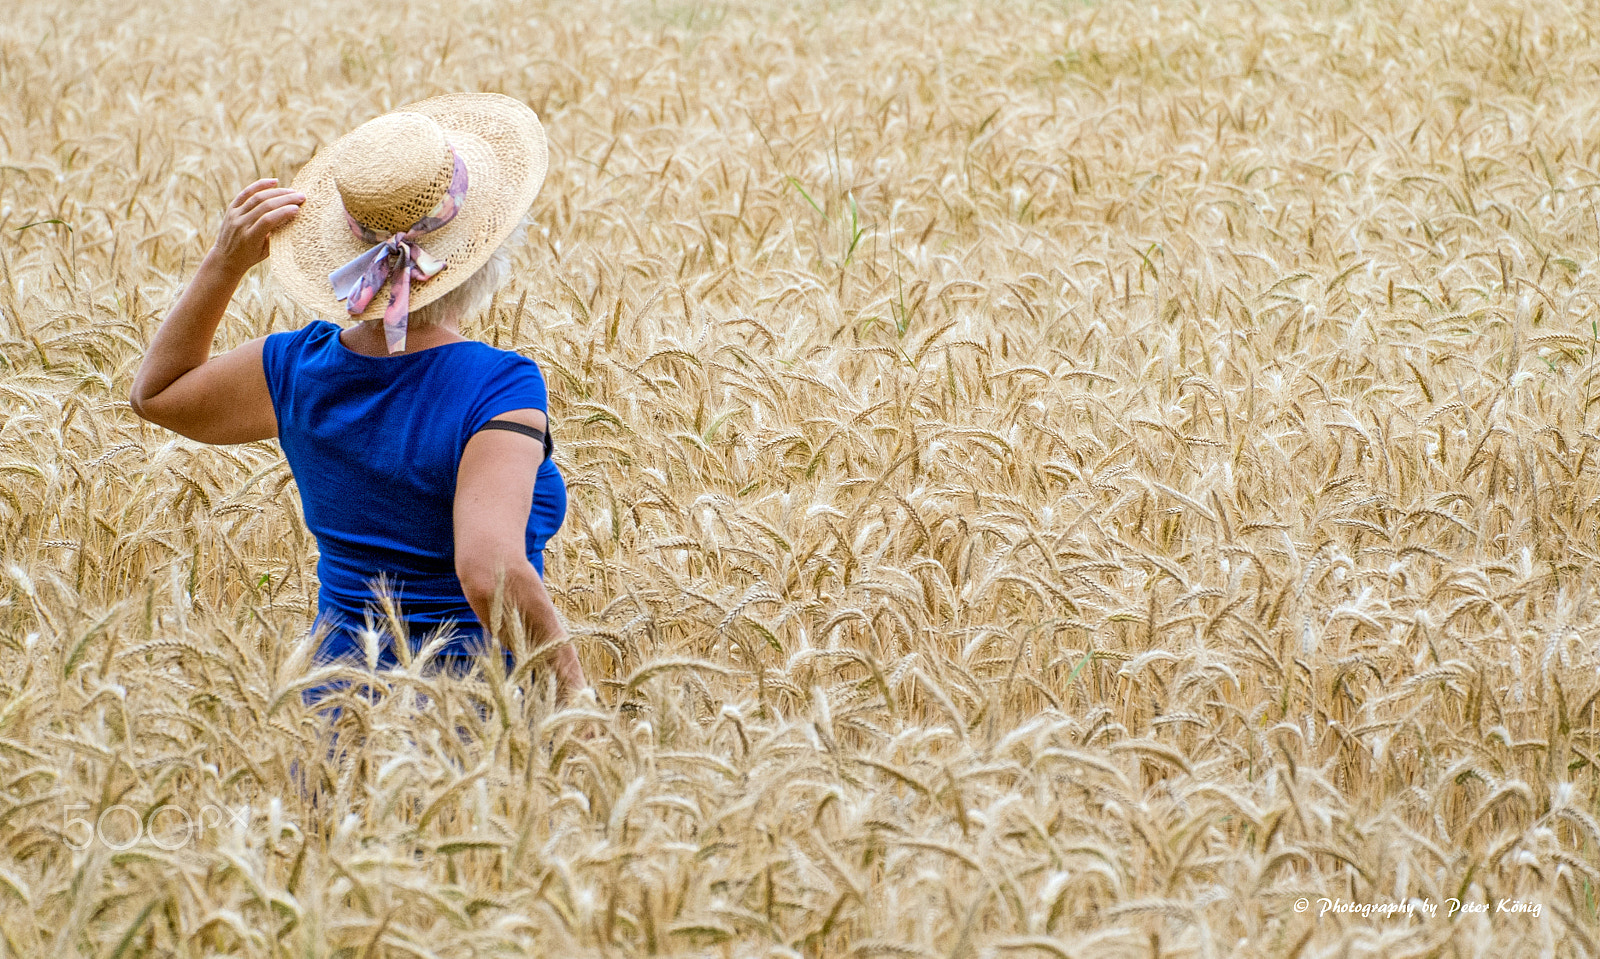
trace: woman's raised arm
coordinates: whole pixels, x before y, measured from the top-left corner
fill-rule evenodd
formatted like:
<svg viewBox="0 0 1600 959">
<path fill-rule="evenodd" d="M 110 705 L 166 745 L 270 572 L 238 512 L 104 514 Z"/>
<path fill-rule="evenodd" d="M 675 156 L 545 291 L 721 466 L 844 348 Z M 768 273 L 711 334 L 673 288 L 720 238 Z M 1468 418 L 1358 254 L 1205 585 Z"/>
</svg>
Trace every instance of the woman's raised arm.
<svg viewBox="0 0 1600 959">
<path fill-rule="evenodd" d="M 277 427 L 262 363 L 262 338 L 213 358 L 210 354 L 215 331 L 241 279 L 250 268 L 268 256 L 270 234 L 293 219 L 305 197 L 291 189 L 276 187 L 277 180 L 263 179 L 247 187 L 230 203 L 217 239 L 192 280 L 163 320 L 137 373 L 130 396 L 131 407 L 142 418 L 206 443 L 237 443 L 276 437 Z"/>
</svg>

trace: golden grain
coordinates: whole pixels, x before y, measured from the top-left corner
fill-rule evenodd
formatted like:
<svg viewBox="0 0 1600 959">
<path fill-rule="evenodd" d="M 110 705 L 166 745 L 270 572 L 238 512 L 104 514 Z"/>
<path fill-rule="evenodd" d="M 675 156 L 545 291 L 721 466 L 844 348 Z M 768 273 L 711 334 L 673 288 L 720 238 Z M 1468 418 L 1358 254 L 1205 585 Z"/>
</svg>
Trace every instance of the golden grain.
<svg viewBox="0 0 1600 959">
<path fill-rule="evenodd" d="M 111 1 L 91 17 L 50 0 L 21 0 L 0 27 L 0 956 L 694 955 L 1594 955 L 1600 902 L 1600 643 L 1596 384 L 1600 144 L 1593 134 L 1591 6 L 1476 0 L 1429 4 L 884 3 L 818 6 L 605 0 L 576 7 L 477 1 L 453 7 Z M 552 171 L 514 277 L 471 332 L 541 363 L 573 506 L 547 558 L 551 587 L 603 701 L 556 711 L 536 676 L 467 683 L 421 675 L 426 652 L 386 679 L 310 667 L 315 553 L 277 444 L 205 448 L 138 421 L 124 402 L 133 368 L 234 190 L 260 175 L 287 177 L 318 147 L 383 108 L 457 89 L 506 91 L 536 107 L 552 135 Z M 1522 899 L 1544 907 L 1529 913 L 1369 919 L 1294 913 L 1297 896 L 1367 902 Z M 264 276 L 247 280 L 223 324 L 222 345 L 305 322 Z M 331 724 L 302 707 L 299 691 L 339 676 L 369 683 Z"/>
</svg>

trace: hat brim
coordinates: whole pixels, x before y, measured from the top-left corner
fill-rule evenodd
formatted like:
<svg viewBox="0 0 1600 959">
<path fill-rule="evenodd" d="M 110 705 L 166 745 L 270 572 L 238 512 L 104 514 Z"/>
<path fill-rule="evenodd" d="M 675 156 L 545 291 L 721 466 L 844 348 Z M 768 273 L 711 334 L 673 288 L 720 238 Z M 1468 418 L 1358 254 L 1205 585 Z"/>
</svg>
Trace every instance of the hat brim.
<svg viewBox="0 0 1600 959">
<path fill-rule="evenodd" d="M 409 307 L 414 310 L 438 299 L 465 282 L 515 229 L 541 189 L 547 171 L 548 150 L 542 126 L 533 110 L 516 99 L 498 94 L 452 94 L 415 102 L 392 111 L 424 114 L 437 122 L 468 169 L 468 191 L 455 218 L 417 241 L 432 256 L 445 262 L 446 268 L 427 282 L 412 282 Z M 307 196 L 296 218 L 271 238 L 273 275 L 291 298 L 320 316 L 367 320 L 381 317 L 388 301 L 387 282 L 362 314 L 352 314 L 334 294 L 329 274 L 371 247 L 351 232 L 332 174 L 333 158 L 338 154 L 336 141 L 311 158 L 295 176 L 293 187 Z"/>
</svg>

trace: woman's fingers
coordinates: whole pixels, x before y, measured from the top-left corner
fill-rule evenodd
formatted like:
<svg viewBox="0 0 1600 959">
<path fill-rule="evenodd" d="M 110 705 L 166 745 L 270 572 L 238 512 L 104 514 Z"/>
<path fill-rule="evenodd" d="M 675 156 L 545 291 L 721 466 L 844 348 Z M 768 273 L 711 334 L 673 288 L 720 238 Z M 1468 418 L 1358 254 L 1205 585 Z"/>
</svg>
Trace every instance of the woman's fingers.
<svg viewBox="0 0 1600 959">
<path fill-rule="evenodd" d="M 212 251 L 226 267 L 240 275 L 269 255 L 269 236 L 295 217 L 306 198 L 304 194 L 291 188 L 279 187 L 275 178 L 264 178 L 251 184 L 238 194 L 226 212 Z"/>
<path fill-rule="evenodd" d="M 304 194 L 290 190 L 285 190 L 261 200 L 245 212 L 246 217 L 257 216 L 286 205 L 297 205 L 305 200 Z"/>
<path fill-rule="evenodd" d="M 269 233 L 274 231 L 286 224 L 298 214 L 300 209 L 299 204 L 286 204 L 264 214 L 257 222 L 261 229 Z"/>
<path fill-rule="evenodd" d="M 293 207 L 296 212 L 305 199 L 304 195 L 293 191 L 286 191 L 259 202 L 241 214 L 241 226 L 248 231 L 263 225 L 270 229 L 286 220 L 280 215 L 283 210 Z M 270 217 L 272 223 L 264 224 Z"/>
<path fill-rule="evenodd" d="M 304 196 L 291 188 L 274 187 L 257 191 L 238 207 L 237 212 L 242 216 L 248 216 L 263 205 L 285 196 L 293 196 L 303 200 Z"/>
<path fill-rule="evenodd" d="M 275 178 L 263 178 L 250 184 L 238 193 L 230 205 L 234 209 L 239 209 L 245 206 L 252 197 L 264 190 L 275 187 L 279 181 Z"/>
</svg>

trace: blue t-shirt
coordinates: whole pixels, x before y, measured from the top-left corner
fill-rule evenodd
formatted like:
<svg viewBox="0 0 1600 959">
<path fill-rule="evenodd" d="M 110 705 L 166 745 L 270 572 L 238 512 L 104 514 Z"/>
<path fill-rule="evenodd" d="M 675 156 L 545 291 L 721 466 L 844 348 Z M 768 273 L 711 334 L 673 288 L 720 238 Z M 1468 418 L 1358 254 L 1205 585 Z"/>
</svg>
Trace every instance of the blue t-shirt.
<svg viewBox="0 0 1600 959">
<path fill-rule="evenodd" d="M 374 606 L 373 581 L 383 575 L 391 585 L 413 637 L 452 621 L 462 637 L 445 652 L 467 652 L 482 632 L 455 575 L 453 507 L 459 461 L 467 441 L 489 420 L 508 411 L 529 408 L 547 411 L 547 390 L 538 366 L 530 359 L 474 341 L 449 343 L 404 356 L 374 357 L 354 352 L 340 342 L 340 326 L 320 319 L 297 331 L 269 335 L 264 341 L 263 363 L 283 449 L 300 491 L 306 525 L 315 536 L 320 550 L 318 619 L 333 628 L 320 653 L 326 658 L 355 654 L 359 648 L 353 630 L 364 626 L 367 608 Z M 554 462 L 547 457 L 539 468 L 526 530 L 526 553 L 542 576 L 542 549 L 563 521 L 567 503 L 565 483 Z"/>
</svg>

